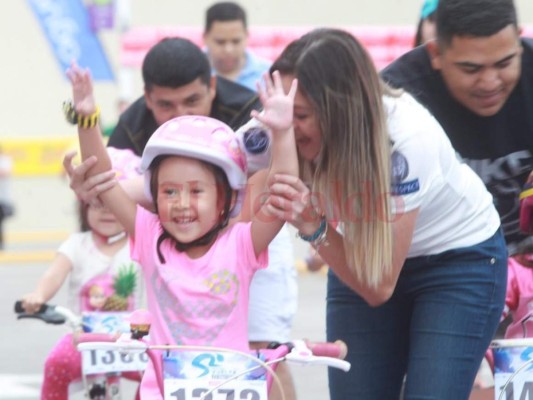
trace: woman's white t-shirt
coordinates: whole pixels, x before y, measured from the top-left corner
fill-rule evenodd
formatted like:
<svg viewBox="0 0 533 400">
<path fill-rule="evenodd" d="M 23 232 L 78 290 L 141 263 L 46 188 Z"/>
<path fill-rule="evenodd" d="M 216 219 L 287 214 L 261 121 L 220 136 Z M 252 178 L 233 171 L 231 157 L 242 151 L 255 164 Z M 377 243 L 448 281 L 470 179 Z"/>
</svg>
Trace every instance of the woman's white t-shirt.
<svg viewBox="0 0 533 400">
<path fill-rule="evenodd" d="M 390 138 L 392 142 L 392 201 L 393 218 L 397 218 L 403 213 L 420 208 L 408 257 L 437 254 L 447 250 L 475 245 L 491 237 L 500 225 L 499 216 L 493 204 L 492 197 L 481 180 L 470 167 L 460 161 L 448 138 L 440 125 L 430 113 L 406 92 L 398 97 L 383 96 L 385 108 L 388 118 L 388 126 Z"/>
</svg>

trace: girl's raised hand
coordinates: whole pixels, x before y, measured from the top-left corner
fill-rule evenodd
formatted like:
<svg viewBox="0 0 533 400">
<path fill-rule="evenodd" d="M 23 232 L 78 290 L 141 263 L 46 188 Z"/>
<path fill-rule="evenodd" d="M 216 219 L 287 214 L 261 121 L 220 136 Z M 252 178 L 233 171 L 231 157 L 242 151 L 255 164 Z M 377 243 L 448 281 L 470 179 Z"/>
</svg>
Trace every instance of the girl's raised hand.
<svg viewBox="0 0 533 400">
<path fill-rule="evenodd" d="M 273 131 L 284 131 L 291 128 L 293 119 L 293 105 L 297 87 L 297 79 L 293 80 L 288 94 L 285 94 L 282 84 L 281 77 L 277 70 L 272 75 L 272 79 L 268 73 L 263 74 L 263 81 L 264 85 L 257 84 L 258 94 L 264 108 L 262 114 L 255 110 L 250 115 L 255 118 L 267 126 Z"/>
<path fill-rule="evenodd" d="M 93 89 L 91 76 L 89 70 L 80 68 L 74 60 L 68 70 L 67 68 L 66 74 L 70 81 L 72 86 L 72 93 L 74 106 L 77 112 L 83 115 L 92 115 L 96 110 L 96 106 L 93 95 Z"/>
</svg>

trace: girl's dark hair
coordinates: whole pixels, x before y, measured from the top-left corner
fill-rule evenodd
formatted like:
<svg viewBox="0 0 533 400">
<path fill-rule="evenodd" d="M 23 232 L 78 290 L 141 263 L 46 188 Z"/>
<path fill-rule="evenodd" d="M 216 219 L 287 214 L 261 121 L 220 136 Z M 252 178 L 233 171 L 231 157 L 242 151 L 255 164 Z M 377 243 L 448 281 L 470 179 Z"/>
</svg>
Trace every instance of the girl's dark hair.
<svg viewBox="0 0 533 400">
<path fill-rule="evenodd" d="M 164 264 L 166 261 L 160 249 L 161 244 L 166 240 L 170 240 L 176 249 L 181 252 L 185 251 L 193 247 L 203 245 L 209 244 L 228 223 L 232 200 L 233 190 L 230 185 L 227 177 L 224 171 L 219 167 L 211 163 L 200 161 L 214 174 L 217 187 L 217 201 L 223 200 L 224 201 L 222 214 L 221 212 L 219 223 L 203 236 L 189 243 L 183 243 L 176 241 L 174 237 L 169 234 L 162 225 L 162 232 L 157 241 L 157 253 L 160 262 Z M 158 174 L 161 163 L 166 159 L 173 156 L 169 155 L 162 155 L 155 158 L 150 166 L 151 175 L 150 180 L 150 191 L 153 201 L 155 213 L 160 214 L 157 206 L 158 186 Z"/>
<path fill-rule="evenodd" d="M 449 46 L 455 36 L 464 36 L 483 37 L 492 36 L 506 27 L 511 25 L 518 29 L 517 15 L 513 0 L 440 0 L 437 8 L 436 15 L 437 39 L 440 46 Z"/>
</svg>

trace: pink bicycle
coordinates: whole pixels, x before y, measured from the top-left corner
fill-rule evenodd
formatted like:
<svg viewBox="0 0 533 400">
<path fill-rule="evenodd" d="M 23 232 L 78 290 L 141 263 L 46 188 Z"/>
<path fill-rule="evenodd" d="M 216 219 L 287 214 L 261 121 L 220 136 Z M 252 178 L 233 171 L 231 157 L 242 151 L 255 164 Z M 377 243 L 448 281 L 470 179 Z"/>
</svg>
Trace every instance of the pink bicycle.
<svg viewBox="0 0 533 400">
<path fill-rule="evenodd" d="M 82 353 L 82 380 L 71 383 L 68 391 L 72 393 L 84 389 L 86 398 L 96 400 L 120 400 L 122 397 L 121 393 L 120 380 L 124 373 L 130 375 L 136 375 L 135 380 L 141 381 L 142 373 L 148 362 L 148 356 L 144 354 L 132 355 L 123 354 L 110 350 L 101 351 L 93 350 Z M 43 304 L 40 310 L 35 314 L 26 313 L 20 301 L 16 301 L 14 309 L 18 319 L 37 319 L 48 324 L 59 325 L 66 324 L 75 333 L 87 330 L 88 320 L 95 318 L 95 313 L 90 313 L 79 316 L 67 308 L 55 305 Z M 107 315 L 100 320 L 100 325 L 105 324 L 105 332 L 116 332 L 120 329 L 117 313 L 102 313 Z M 80 335 L 86 340 L 108 340 L 118 337 L 119 333 L 84 333 Z M 91 322 L 91 329 L 95 322 Z"/>
<path fill-rule="evenodd" d="M 275 374 L 275 368 L 278 363 L 283 362 L 300 365 L 323 365 L 348 371 L 351 365 L 343 359 L 347 351 L 346 345 L 340 341 L 333 343 L 320 343 L 298 340 L 280 344 L 274 343 L 266 349 L 256 350 L 245 353 L 225 348 L 217 348 L 206 346 L 156 345 L 146 342 L 143 338 L 149 331 L 149 313 L 139 310 L 131 316 L 131 335 L 125 333 L 119 338 L 107 336 L 101 341 L 92 336 L 82 335 L 79 339 L 78 349 L 82 351 L 116 351 L 121 354 L 147 354 L 153 364 L 159 388 L 165 400 L 233 400 L 237 399 L 254 400 L 267 400 L 269 391 L 273 382 L 277 382 L 284 397 L 282 388 Z"/>
</svg>

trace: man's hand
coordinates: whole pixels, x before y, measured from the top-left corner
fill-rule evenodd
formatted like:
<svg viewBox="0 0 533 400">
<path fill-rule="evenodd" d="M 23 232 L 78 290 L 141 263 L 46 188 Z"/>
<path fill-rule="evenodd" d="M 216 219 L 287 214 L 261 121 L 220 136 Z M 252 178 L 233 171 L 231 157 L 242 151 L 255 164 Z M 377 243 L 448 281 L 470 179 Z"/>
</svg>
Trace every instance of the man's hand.
<svg viewBox="0 0 533 400">
<path fill-rule="evenodd" d="M 77 155 L 76 150 L 65 154 L 63 161 L 63 166 L 70 180 L 70 187 L 76 194 L 79 199 L 84 202 L 90 204 L 97 205 L 101 205 L 98 195 L 115 186 L 117 182 L 115 178 L 115 172 L 111 170 L 86 178 L 86 173 L 95 165 L 97 160 L 96 157 L 90 157 L 80 164 L 81 165 L 74 166 L 72 162 L 73 158 Z"/>
</svg>

